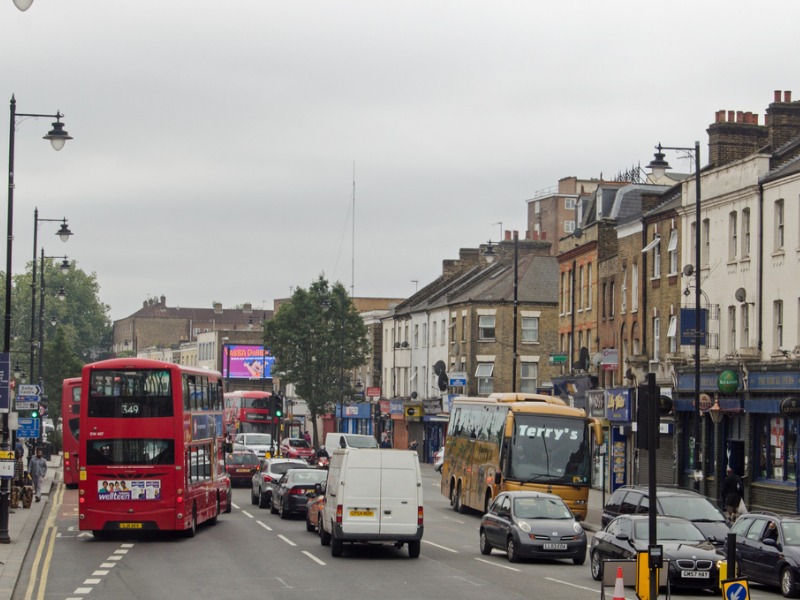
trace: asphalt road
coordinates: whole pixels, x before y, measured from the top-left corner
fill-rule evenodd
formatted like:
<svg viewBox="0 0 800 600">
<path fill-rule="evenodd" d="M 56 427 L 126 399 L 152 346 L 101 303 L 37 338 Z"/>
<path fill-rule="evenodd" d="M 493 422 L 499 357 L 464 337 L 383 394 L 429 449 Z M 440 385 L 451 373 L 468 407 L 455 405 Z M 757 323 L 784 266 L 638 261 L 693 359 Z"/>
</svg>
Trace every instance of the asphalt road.
<svg viewBox="0 0 800 600">
<path fill-rule="evenodd" d="M 452 511 L 447 500 L 439 494 L 438 477 L 431 469 L 424 469 L 425 529 L 420 559 L 409 559 L 407 550 L 386 546 L 345 546 L 344 556 L 335 560 L 316 535 L 307 532 L 303 518 L 285 520 L 251 504 L 248 488 L 235 488 L 233 513 L 221 516 L 216 526 L 202 526 L 194 539 L 165 535 L 97 541 L 89 533 L 77 531 L 77 491 L 60 489 L 52 495 L 51 514 L 42 521 L 12 600 L 96 598 L 131 600 L 171 598 L 305 599 L 351 598 L 356 599 L 485 600 L 494 596 L 509 600 L 534 597 L 599 600 L 600 585 L 591 578 L 588 564 L 577 566 L 570 561 L 532 562 L 511 565 L 500 551 L 483 557 L 478 550 L 478 514 L 461 515 Z M 779 599 L 779 592 L 753 586 L 750 595 L 755 600 Z M 708 593 L 683 598 L 719 598 L 719 594 Z M 635 599 L 634 589 L 626 588 L 626 599 Z"/>
</svg>

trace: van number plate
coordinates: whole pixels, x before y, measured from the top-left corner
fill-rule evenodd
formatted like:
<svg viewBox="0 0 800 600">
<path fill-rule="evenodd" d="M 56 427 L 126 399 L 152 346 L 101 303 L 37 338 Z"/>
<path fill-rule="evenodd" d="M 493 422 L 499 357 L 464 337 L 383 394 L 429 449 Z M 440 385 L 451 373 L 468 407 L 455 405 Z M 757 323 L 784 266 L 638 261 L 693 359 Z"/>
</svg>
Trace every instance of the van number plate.
<svg viewBox="0 0 800 600">
<path fill-rule="evenodd" d="M 374 510 L 350 510 L 348 514 L 352 517 L 374 517 Z"/>
</svg>

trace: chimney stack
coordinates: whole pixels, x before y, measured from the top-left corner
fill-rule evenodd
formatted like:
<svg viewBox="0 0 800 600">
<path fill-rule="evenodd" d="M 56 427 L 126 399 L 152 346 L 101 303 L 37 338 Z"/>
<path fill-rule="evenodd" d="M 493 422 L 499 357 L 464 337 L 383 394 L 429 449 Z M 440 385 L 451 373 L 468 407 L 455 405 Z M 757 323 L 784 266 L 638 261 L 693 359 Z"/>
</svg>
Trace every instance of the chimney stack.
<svg viewBox="0 0 800 600">
<path fill-rule="evenodd" d="M 728 110 L 717 110 L 714 121 L 707 130 L 709 137 L 709 165 L 720 166 L 737 161 L 755 152 L 768 143 L 768 132 L 767 128 L 758 124 L 758 116 L 751 112 Z"/>
<path fill-rule="evenodd" d="M 773 152 L 790 141 L 800 136 L 800 102 L 791 102 L 791 91 L 784 91 L 782 95 L 780 90 L 776 90 L 774 94 L 775 102 L 770 105 L 767 110 L 768 119 L 769 141 Z"/>
</svg>

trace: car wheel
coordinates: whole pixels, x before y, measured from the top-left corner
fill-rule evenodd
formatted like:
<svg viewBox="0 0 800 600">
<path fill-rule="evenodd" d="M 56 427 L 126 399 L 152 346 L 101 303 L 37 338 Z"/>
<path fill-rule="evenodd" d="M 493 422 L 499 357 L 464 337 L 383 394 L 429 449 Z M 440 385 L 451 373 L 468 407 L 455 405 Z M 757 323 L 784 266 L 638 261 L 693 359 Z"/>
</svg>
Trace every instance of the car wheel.
<svg viewBox="0 0 800 600">
<path fill-rule="evenodd" d="M 259 494 L 258 494 L 251 489 L 251 504 L 254 505 L 258 505 L 259 503 Z"/>
<path fill-rule="evenodd" d="M 322 546 L 328 546 L 331 542 L 331 538 L 330 534 L 325 531 L 322 522 L 322 517 L 320 514 L 320 519 L 318 524 L 318 528 L 319 532 L 320 542 Z"/>
<path fill-rule="evenodd" d="M 512 563 L 517 563 L 520 559 L 513 536 L 509 536 L 506 550 L 508 561 Z"/>
<path fill-rule="evenodd" d="M 276 506 L 276 500 L 275 498 L 271 498 L 269 504 L 269 506 L 271 514 L 278 514 L 278 510 Z"/>
<path fill-rule="evenodd" d="M 278 512 L 281 519 L 288 519 L 289 513 L 285 508 L 285 507 L 282 501 Z"/>
<path fill-rule="evenodd" d="M 591 552 L 590 557 L 590 566 L 591 574 L 594 580 L 599 581 L 603 578 L 603 571 L 602 558 L 598 552 Z"/>
<path fill-rule="evenodd" d="M 310 517 L 307 511 L 306 518 L 306 531 L 311 532 L 315 531 L 315 528 L 310 521 Z"/>
<path fill-rule="evenodd" d="M 343 544 L 342 540 L 336 538 L 333 534 L 330 541 L 331 547 L 331 553 L 332 557 L 337 557 L 337 558 L 342 556 L 343 548 Z"/>
<path fill-rule="evenodd" d="M 410 558 L 418 558 L 420 554 L 421 546 L 421 542 L 418 540 L 408 542 L 408 553 Z"/>
<path fill-rule="evenodd" d="M 796 577 L 790 566 L 785 566 L 781 573 L 780 582 L 781 592 L 785 598 L 794 598 L 798 596 Z"/>
<path fill-rule="evenodd" d="M 585 551 L 573 558 L 573 563 L 576 565 L 582 565 L 585 563 L 586 559 L 586 555 Z"/>
<path fill-rule="evenodd" d="M 491 554 L 492 548 L 491 544 L 488 542 L 485 531 L 485 530 L 481 528 L 479 536 L 479 546 L 481 554 L 486 555 Z"/>
<path fill-rule="evenodd" d="M 271 504 L 270 500 L 270 496 L 265 492 L 259 490 L 258 499 L 258 504 L 259 508 L 268 508 Z"/>
</svg>

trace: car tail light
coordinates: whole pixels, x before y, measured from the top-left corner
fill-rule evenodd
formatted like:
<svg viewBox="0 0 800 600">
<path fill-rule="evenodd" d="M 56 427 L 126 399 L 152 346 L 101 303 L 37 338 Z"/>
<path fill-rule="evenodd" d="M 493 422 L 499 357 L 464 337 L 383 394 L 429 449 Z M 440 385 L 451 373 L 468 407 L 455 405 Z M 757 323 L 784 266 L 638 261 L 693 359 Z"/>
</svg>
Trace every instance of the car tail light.
<svg viewBox="0 0 800 600">
<path fill-rule="evenodd" d="M 264 482 L 266 482 L 268 483 L 273 481 L 273 478 L 267 475 L 267 476 L 264 477 Z"/>
<path fill-rule="evenodd" d="M 340 524 L 342 523 L 343 507 L 340 503 L 336 509 L 336 523 Z"/>
<path fill-rule="evenodd" d="M 417 522 L 418 526 L 422 526 L 423 525 L 424 517 L 424 513 L 423 506 L 418 506 L 418 511 Z"/>
<path fill-rule="evenodd" d="M 289 490 L 289 495 L 304 495 L 306 490 L 299 488 L 294 487 Z"/>
</svg>

